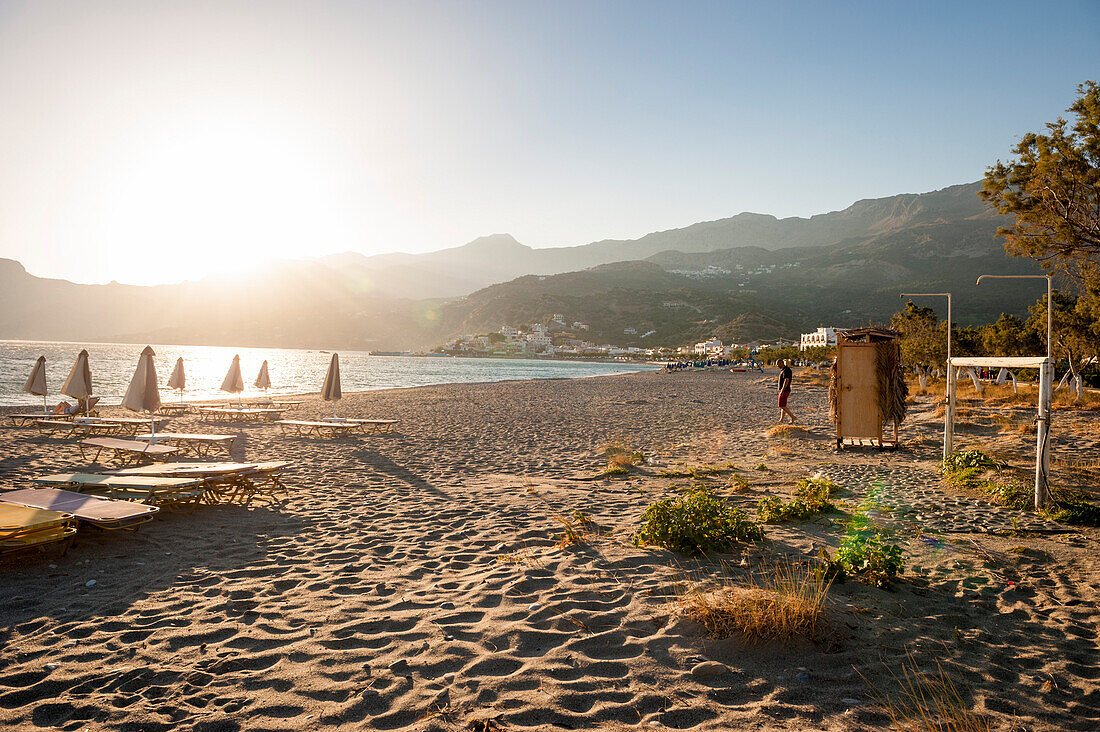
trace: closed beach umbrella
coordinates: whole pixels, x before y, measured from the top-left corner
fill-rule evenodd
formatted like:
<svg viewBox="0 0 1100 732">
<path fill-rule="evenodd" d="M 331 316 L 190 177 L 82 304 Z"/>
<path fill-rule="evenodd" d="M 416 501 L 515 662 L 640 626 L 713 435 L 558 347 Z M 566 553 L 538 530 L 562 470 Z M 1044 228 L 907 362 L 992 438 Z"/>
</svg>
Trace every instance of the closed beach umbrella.
<svg viewBox="0 0 1100 732">
<path fill-rule="evenodd" d="M 161 402 L 154 361 L 155 354 L 152 348 L 147 346 L 142 351 L 133 377 L 121 405 L 130 411 L 150 413 L 152 439 L 150 443 L 155 442 L 155 421 L 153 414 L 160 408 Z"/>
<path fill-rule="evenodd" d="M 168 388 L 179 391 L 181 404 L 186 381 L 183 359 L 179 356 L 172 373 L 167 383 Z"/>
<path fill-rule="evenodd" d="M 223 391 L 240 394 L 245 388 L 239 362 L 239 355 L 235 355 L 229 370 L 220 388 Z"/>
<path fill-rule="evenodd" d="M 44 412 L 47 408 L 46 403 L 46 396 L 48 392 L 46 381 L 45 367 L 46 361 L 45 356 L 40 356 L 37 360 L 28 379 L 23 388 L 24 392 L 37 396 L 42 396 L 43 400 Z"/>
<path fill-rule="evenodd" d="M 254 383 L 254 387 L 265 389 L 265 395 L 267 391 L 271 386 L 268 370 L 268 361 L 264 360 L 262 364 L 258 375 Z"/>
<path fill-rule="evenodd" d="M 336 415 L 336 402 L 342 397 L 340 378 L 339 362 L 337 353 L 333 353 L 329 368 L 322 389 L 321 396 L 326 401 L 332 401 L 334 404 L 334 418 Z"/>
<path fill-rule="evenodd" d="M 76 361 L 62 389 L 62 393 L 78 400 L 85 400 L 85 412 L 88 412 L 88 400 L 92 393 L 92 380 L 88 353 L 86 348 L 79 353 Z"/>
</svg>

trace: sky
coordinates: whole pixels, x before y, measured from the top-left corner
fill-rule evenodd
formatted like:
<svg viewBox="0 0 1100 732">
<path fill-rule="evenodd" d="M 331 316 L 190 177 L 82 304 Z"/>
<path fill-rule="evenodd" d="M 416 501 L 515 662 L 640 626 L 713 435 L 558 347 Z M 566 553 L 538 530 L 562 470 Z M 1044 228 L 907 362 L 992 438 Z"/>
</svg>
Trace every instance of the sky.
<svg viewBox="0 0 1100 732">
<path fill-rule="evenodd" d="M 152 284 L 248 270 L 274 258 L 296 258 L 338 252 L 425 252 L 459 245 L 483 235 L 506 232 L 532 247 L 572 246 L 606 238 L 624 239 L 747 211 L 804 217 L 843 208 L 855 201 L 975 181 L 1023 135 L 1065 113 L 1081 81 L 1100 78 L 1100 2 L 615 2 L 595 0 L 518 1 L 260 2 L 65 2 L 0 0 L 0 256 L 20 260 L 31 274 L 80 282 Z"/>
</svg>

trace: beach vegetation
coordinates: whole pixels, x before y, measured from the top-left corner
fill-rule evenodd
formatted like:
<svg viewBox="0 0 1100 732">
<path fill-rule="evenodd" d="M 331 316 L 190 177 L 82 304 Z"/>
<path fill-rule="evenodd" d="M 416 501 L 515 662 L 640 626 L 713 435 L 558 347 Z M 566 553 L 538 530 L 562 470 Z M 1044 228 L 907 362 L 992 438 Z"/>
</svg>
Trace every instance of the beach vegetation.
<svg viewBox="0 0 1100 732">
<path fill-rule="evenodd" d="M 756 471 L 765 472 L 769 471 L 769 469 L 766 465 L 766 464 L 762 462 L 756 466 L 755 469 Z"/>
<path fill-rule="evenodd" d="M 605 468 L 592 475 L 594 479 L 605 479 L 619 477 L 627 477 L 633 474 L 630 468 L 624 465 L 610 464 Z"/>
<path fill-rule="evenodd" d="M 604 457 L 607 459 L 609 466 L 615 466 L 626 467 L 640 464 L 645 462 L 646 458 L 643 452 L 639 450 L 633 450 L 624 440 L 618 440 L 606 444 L 603 450 Z"/>
<path fill-rule="evenodd" d="M 911 652 L 907 651 L 900 672 L 890 671 L 891 684 L 889 690 L 872 683 L 865 675 L 859 673 L 871 690 L 871 696 L 879 708 L 891 721 L 891 727 L 899 732 L 991 732 L 994 728 L 990 719 L 974 710 L 973 692 L 961 683 L 957 683 L 941 662 L 936 662 L 934 671 L 923 671 Z"/>
<path fill-rule="evenodd" d="M 693 586 L 679 598 L 681 613 L 702 625 L 708 635 L 715 638 L 724 638 L 736 635 L 750 641 L 773 641 L 786 642 L 800 639 L 819 640 L 827 626 L 826 602 L 830 581 L 802 563 L 784 562 L 772 568 L 758 579 L 751 575 L 742 583 L 727 581 L 718 587 Z"/>
<path fill-rule="evenodd" d="M 655 545 L 688 555 L 713 552 L 726 552 L 743 543 L 761 541 L 764 531 L 743 511 L 734 507 L 710 490 L 695 488 L 689 493 L 665 498 L 650 505 L 643 512 L 641 526 L 632 539 L 636 546 Z"/>
<path fill-rule="evenodd" d="M 728 462 L 720 465 L 708 464 L 673 470 L 664 470 L 659 472 L 658 476 L 664 478 L 680 478 L 689 477 L 701 479 L 716 475 L 721 475 L 726 474 L 738 469 L 738 466 L 731 462 Z"/>
<path fill-rule="evenodd" d="M 884 589 L 889 589 L 905 567 L 902 552 L 898 544 L 887 544 L 877 531 L 863 531 L 851 531 L 844 536 L 834 558 L 823 548 L 819 554 L 820 563 L 818 567 L 818 573 L 825 578 L 832 578 L 839 582 L 844 582 L 848 577 L 857 578 Z"/>
<path fill-rule="evenodd" d="M 744 490 L 749 487 L 749 481 L 743 476 L 738 473 L 735 473 L 728 478 L 727 487 L 731 491 L 736 492 Z"/>
</svg>

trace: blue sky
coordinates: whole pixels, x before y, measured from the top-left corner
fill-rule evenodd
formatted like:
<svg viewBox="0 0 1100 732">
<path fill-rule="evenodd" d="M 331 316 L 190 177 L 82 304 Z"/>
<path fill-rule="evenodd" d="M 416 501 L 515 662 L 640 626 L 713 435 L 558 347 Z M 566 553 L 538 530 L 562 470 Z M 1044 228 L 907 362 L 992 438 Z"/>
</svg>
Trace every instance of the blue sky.
<svg viewBox="0 0 1100 732">
<path fill-rule="evenodd" d="M 248 268 L 265 259 L 339 252 L 427 251 L 457 245 L 480 235 L 507 231 L 529 246 L 568 246 L 605 238 L 626 238 L 746 211 L 801 217 L 841 208 L 860 198 L 924 191 L 975 180 L 1023 134 L 1064 113 L 1081 81 L 1100 78 L 1100 3 L 416 2 L 178 2 L 0 2 L 0 256 L 21 260 L 33 274 L 91 281 L 162 282 L 196 277 L 220 269 Z"/>
</svg>

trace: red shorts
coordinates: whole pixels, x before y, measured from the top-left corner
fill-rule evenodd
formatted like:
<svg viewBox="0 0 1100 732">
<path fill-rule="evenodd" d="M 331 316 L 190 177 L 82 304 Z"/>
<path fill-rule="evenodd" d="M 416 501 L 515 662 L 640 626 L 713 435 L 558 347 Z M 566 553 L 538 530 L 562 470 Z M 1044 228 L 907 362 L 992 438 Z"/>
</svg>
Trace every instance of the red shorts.
<svg viewBox="0 0 1100 732">
<path fill-rule="evenodd" d="M 778 398 L 778 407 L 782 408 L 786 407 L 790 391 L 784 391 L 779 393 Z"/>
</svg>

